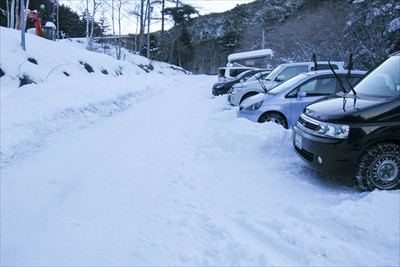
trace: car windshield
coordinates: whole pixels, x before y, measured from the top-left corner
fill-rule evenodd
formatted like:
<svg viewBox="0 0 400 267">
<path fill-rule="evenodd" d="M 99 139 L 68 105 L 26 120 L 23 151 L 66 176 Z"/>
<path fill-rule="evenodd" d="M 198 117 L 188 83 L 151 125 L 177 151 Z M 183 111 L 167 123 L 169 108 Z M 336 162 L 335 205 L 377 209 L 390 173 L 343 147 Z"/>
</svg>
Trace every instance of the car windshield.
<svg viewBox="0 0 400 267">
<path fill-rule="evenodd" d="M 261 78 L 265 75 L 266 75 L 266 72 L 259 72 L 255 74 L 246 80 L 246 82 L 250 82 L 255 81 Z"/>
<path fill-rule="evenodd" d="M 276 95 L 286 91 L 288 88 L 292 88 L 297 84 L 304 80 L 308 75 L 304 73 L 297 75 L 282 83 L 275 87 L 269 91 L 268 90 L 268 94 L 271 94 Z"/>
<path fill-rule="evenodd" d="M 357 84 L 354 88 L 357 94 L 363 94 L 377 96 L 389 97 L 396 96 L 400 95 L 400 55 L 396 55 L 389 58 L 382 64 L 373 71 Z"/>
<path fill-rule="evenodd" d="M 256 74 L 257 72 L 253 70 L 250 70 L 243 72 L 237 76 L 235 77 L 238 79 L 242 79 L 247 80 Z"/>
<path fill-rule="evenodd" d="M 271 80 L 271 77 L 273 77 L 277 76 L 277 72 L 278 74 L 284 66 L 283 65 L 279 65 L 279 66 L 272 70 L 272 72 L 264 79 L 267 80 Z"/>
</svg>

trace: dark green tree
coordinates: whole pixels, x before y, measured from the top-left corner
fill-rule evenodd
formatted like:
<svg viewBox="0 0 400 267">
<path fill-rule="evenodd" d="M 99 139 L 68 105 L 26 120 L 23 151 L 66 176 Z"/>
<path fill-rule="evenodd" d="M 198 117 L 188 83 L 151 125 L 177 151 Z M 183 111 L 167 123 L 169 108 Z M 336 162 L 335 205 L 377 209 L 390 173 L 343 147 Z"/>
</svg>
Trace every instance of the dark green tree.
<svg viewBox="0 0 400 267">
<path fill-rule="evenodd" d="M 174 22 L 174 27 L 170 31 L 169 37 L 173 39 L 171 40 L 169 49 L 171 52 L 169 62 L 185 68 L 190 68 L 194 57 L 194 50 L 191 41 L 191 36 L 187 28 L 191 25 L 193 15 L 197 15 L 198 11 L 192 6 L 187 4 L 183 4 L 185 5 L 169 8 L 165 8 L 163 12 L 166 15 L 171 16 Z"/>
</svg>

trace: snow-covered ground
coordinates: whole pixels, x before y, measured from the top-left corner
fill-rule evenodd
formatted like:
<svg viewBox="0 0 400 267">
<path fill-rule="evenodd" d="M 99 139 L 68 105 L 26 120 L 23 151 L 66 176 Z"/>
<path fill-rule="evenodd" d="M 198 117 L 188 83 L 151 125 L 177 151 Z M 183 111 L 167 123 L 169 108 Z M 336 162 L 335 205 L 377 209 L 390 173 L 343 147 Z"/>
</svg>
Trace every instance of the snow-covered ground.
<svg viewBox="0 0 400 267">
<path fill-rule="evenodd" d="M 1 68 L 4 73 L 1 82 L 1 266 L 10 266 L 217 266 L 400 266 L 400 191 L 360 192 L 349 183 L 330 179 L 317 174 L 298 158 L 292 150 L 291 132 L 273 124 L 258 124 L 236 117 L 236 108 L 228 108 L 225 96 L 211 98 L 211 86 L 218 79 L 214 76 L 189 75 L 167 64 L 153 61 L 150 73 L 143 71 L 144 65 L 150 66 L 150 62 L 138 56 L 127 55 L 124 61 L 118 61 L 108 56 L 86 51 L 76 41 L 53 42 L 27 35 L 27 53 L 20 49 L 18 31 L 1 28 Z M 27 76 L 36 83 L 19 87 L 18 77 Z M 95 72 L 88 73 L 83 63 L 89 64 Z"/>
</svg>

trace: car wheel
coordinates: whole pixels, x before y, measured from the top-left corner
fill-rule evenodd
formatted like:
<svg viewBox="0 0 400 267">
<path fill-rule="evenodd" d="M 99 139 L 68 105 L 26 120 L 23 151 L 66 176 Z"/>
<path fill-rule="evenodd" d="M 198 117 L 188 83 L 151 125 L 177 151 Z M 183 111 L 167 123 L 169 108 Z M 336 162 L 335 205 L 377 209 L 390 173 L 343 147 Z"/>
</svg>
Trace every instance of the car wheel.
<svg viewBox="0 0 400 267">
<path fill-rule="evenodd" d="M 250 97 L 258 94 L 259 93 L 251 92 L 249 93 L 247 93 L 244 95 L 243 96 L 240 100 L 240 103 L 238 104 L 240 104 L 246 99 Z"/>
<path fill-rule="evenodd" d="M 360 157 L 356 167 L 356 176 L 359 186 L 364 190 L 371 190 L 375 189 L 386 190 L 391 190 L 400 188 L 400 146 L 393 143 L 381 143 L 370 146 L 366 151 L 364 151 Z"/>
<path fill-rule="evenodd" d="M 262 115 L 260 117 L 258 121 L 258 122 L 262 123 L 269 122 L 273 122 L 282 126 L 287 129 L 288 128 L 287 125 L 286 119 L 280 115 L 276 113 L 268 112 L 270 113 L 265 113 Z"/>
</svg>

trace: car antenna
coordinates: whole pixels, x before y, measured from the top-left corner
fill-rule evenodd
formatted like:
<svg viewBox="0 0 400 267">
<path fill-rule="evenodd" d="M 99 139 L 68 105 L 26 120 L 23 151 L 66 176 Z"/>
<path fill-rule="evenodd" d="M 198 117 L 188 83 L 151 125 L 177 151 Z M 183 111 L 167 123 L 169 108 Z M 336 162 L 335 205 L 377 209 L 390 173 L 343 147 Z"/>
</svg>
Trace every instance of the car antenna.
<svg viewBox="0 0 400 267">
<path fill-rule="evenodd" d="M 330 62 L 329 60 L 328 62 L 329 66 L 334 75 L 337 80 L 339 84 L 342 89 L 343 93 L 346 94 L 347 92 L 344 86 L 342 81 L 335 71 L 334 70 L 331 63 Z"/>
<path fill-rule="evenodd" d="M 316 58 L 316 53 L 313 53 L 312 58 L 313 63 L 314 61 L 314 70 L 318 70 L 318 66 Z"/>
<path fill-rule="evenodd" d="M 350 82 L 351 71 L 353 68 L 353 54 L 351 53 L 350 52 L 348 67 L 347 82 L 350 88 L 354 95 L 357 95 L 357 93 L 354 88 Z"/>
</svg>

